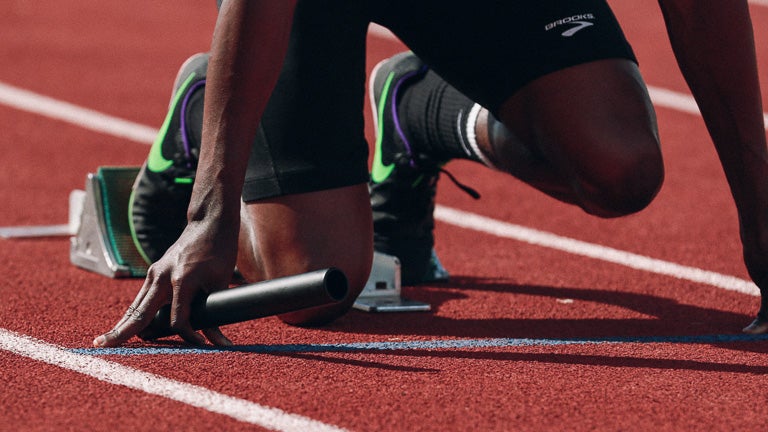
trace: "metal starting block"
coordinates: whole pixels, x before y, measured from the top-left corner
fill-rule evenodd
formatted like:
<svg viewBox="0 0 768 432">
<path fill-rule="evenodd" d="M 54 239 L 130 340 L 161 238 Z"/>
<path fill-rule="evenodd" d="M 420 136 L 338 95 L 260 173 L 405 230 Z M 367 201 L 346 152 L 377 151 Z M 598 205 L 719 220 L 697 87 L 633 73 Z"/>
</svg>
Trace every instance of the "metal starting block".
<svg viewBox="0 0 768 432">
<path fill-rule="evenodd" d="M 134 244 L 129 226 L 128 215 L 128 206 L 132 186 L 140 167 L 99 167 L 96 173 L 88 173 L 86 180 L 84 196 L 80 209 L 70 209 L 71 214 L 79 211 L 80 221 L 75 235 L 71 237 L 70 260 L 76 266 L 113 278 L 140 277 L 146 276 L 148 266 Z"/>
<path fill-rule="evenodd" d="M 401 296 L 401 265 L 398 258 L 390 255 L 374 252 L 373 264 L 371 273 L 364 289 L 358 297 L 353 306 L 356 309 L 369 312 L 398 312 L 429 311 L 431 308 L 430 304 L 407 299 Z"/>
<path fill-rule="evenodd" d="M 70 225 L 75 227 L 70 246 L 70 262 L 79 267 L 112 278 L 146 277 L 148 265 L 137 249 L 132 239 L 128 216 L 128 208 L 132 186 L 141 167 L 98 167 L 97 173 L 89 173 L 86 178 L 85 191 L 74 190 L 70 202 Z M 372 271 L 364 289 L 354 304 L 354 308 L 364 311 L 378 312 L 430 311 L 430 304 L 406 299 L 401 296 L 400 262 L 396 257 L 375 252 Z"/>
</svg>

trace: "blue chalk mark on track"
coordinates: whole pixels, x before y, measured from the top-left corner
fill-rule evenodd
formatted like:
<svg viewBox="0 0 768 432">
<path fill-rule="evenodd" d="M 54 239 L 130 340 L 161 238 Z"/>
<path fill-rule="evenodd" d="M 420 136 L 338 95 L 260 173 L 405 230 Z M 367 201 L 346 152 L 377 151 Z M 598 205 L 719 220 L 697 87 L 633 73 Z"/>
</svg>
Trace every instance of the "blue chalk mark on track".
<svg viewBox="0 0 768 432">
<path fill-rule="evenodd" d="M 524 338 L 460 339 L 383 342 L 372 342 L 317 344 L 244 345 L 228 347 L 207 346 L 203 347 L 128 347 L 106 348 L 79 348 L 69 349 L 73 353 L 101 356 L 113 355 L 124 356 L 148 355 L 188 354 L 243 353 L 313 353 L 336 352 L 392 351 L 405 350 L 438 350 L 461 349 L 572 345 L 637 343 L 644 344 L 662 343 L 683 344 L 715 344 L 768 341 L 768 334 L 758 335 L 735 334 L 729 335 L 665 336 L 635 337 L 579 338 L 568 339 Z"/>
</svg>

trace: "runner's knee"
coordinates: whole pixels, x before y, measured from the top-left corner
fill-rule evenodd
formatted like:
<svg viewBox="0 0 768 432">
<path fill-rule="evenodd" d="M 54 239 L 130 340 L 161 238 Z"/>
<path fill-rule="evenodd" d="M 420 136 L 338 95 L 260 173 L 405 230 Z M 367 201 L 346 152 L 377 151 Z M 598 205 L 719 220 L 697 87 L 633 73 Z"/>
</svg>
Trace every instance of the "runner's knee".
<svg viewBox="0 0 768 432">
<path fill-rule="evenodd" d="M 597 160 L 589 172 L 580 176 L 576 182 L 577 193 L 582 197 L 582 206 L 588 213 L 607 218 L 623 216 L 637 212 L 647 207 L 656 196 L 662 184 L 664 175 L 661 157 L 656 140 L 650 137 L 648 142 L 639 145 L 627 146 L 625 142 L 621 142 L 621 148 L 635 148 L 639 150 L 629 150 L 605 156 Z"/>
</svg>

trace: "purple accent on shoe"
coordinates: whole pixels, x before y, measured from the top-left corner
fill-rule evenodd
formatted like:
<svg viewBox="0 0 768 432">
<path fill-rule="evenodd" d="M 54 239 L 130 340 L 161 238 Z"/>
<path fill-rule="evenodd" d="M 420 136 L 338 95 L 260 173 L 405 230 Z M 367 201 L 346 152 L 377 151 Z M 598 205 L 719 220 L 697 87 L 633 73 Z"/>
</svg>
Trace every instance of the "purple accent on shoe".
<svg viewBox="0 0 768 432">
<path fill-rule="evenodd" d="M 399 79 L 393 90 L 391 102 L 391 112 L 395 128 L 398 134 L 402 140 L 409 157 L 409 163 L 411 167 L 415 168 L 416 164 L 413 158 L 413 152 L 410 144 L 404 133 L 400 123 L 397 108 L 398 93 L 404 83 L 409 79 L 424 72 L 427 68 L 427 66 L 423 66 L 415 71 L 406 74 Z"/>
<path fill-rule="evenodd" d="M 207 80 L 202 80 L 193 84 L 187 91 L 182 103 L 181 112 L 181 120 L 180 125 L 185 154 L 187 158 L 187 167 L 192 168 L 191 146 L 190 145 L 186 127 L 186 115 L 188 104 L 192 94 L 200 87 L 204 86 Z"/>
</svg>

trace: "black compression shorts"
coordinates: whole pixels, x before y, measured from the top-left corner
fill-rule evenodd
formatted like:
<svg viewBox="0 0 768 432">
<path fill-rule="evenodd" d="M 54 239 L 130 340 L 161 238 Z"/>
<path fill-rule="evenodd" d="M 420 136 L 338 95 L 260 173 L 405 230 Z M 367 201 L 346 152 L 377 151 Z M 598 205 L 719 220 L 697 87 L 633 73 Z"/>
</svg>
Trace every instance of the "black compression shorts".
<svg viewBox="0 0 768 432">
<path fill-rule="evenodd" d="M 368 182 L 368 148 L 364 135 L 365 54 L 367 25 L 372 21 L 388 27 L 437 73 L 469 97 L 495 113 L 500 105 L 526 84 L 549 73 L 582 63 L 609 58 L 621 58 L 636 61 L 633 53 L 605 0 L 474 0 L 470 2 L 450 0 L 299 0 L 284 68 L 263 117 L 251 155 L 242 197 L 246 202 L 270 197 L 330 189 Z"/>
</svg>

